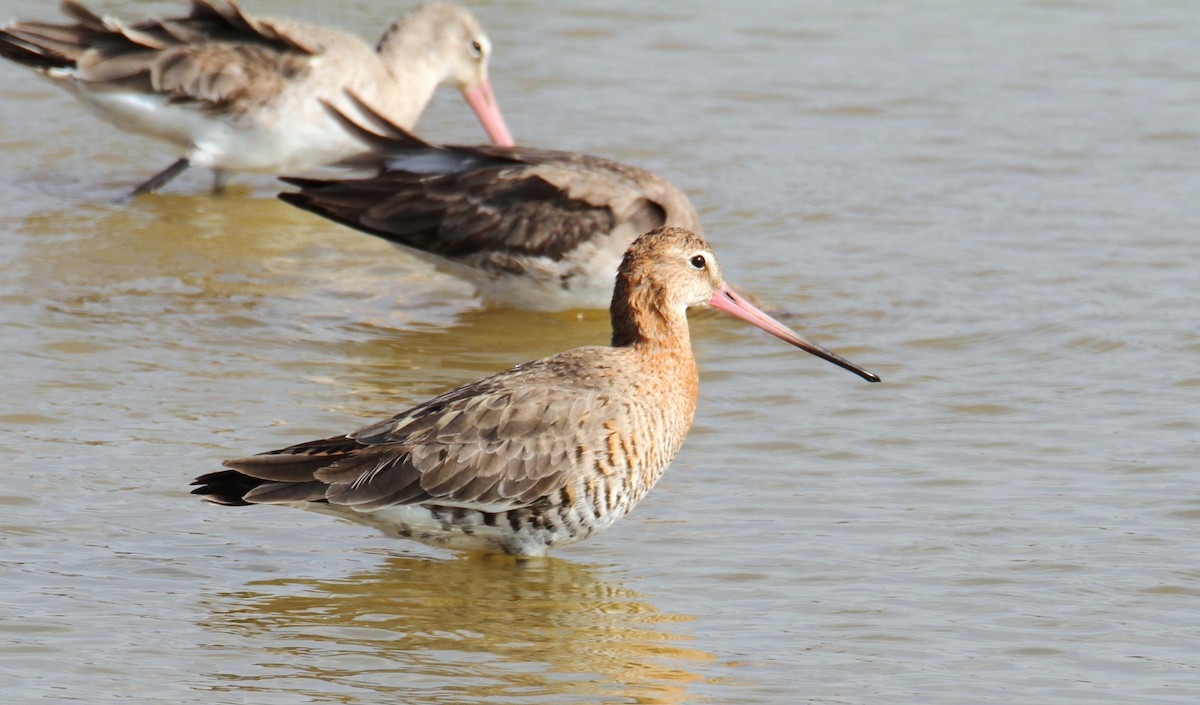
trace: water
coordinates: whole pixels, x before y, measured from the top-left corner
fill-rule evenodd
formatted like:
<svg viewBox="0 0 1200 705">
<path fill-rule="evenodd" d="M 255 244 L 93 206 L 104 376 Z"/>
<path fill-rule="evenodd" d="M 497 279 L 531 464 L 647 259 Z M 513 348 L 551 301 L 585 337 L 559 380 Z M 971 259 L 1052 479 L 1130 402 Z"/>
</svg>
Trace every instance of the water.
<svg viewBox="0 0 1200 705">
<path fill-rule="evenodd" d="M 239 510 L 203 506 L 186 494 L 189 480 L 229 457 L 349 429 L 519 360 L 607 338 L 603 313 L 529 314 L 480 310 L 468 288 L 374 241 L 275 202 L 270 178 L 240 178 L 226 198 L 208 198 L 204 174 L 186 175 L 165 194 L 114 207 L 109 199 L 171 161 L 173 153 L 99 125 L 57 90 L 8 65 L 0 69 L 0 367 L 7 389 L 0 407 L 0 685 L 11 702 L 339 703 L 1193 703 L 1200 699 L 1200 493 L 1196 490 L 1198 364 L 1200 31 L 1192 3 L 1042 2 L 986 3 L 700 3 L 688 4 L 496 2 L 476 7 L 498 48 L 492 79 L 518 140 L 628 160 L 666 175 L 692 195 L 729 277 L 779 309 L 796 328 L 885 377 L 873 386 L 722 316 L 701 317 L 692 329 L 702 366 L 702 405 L 684 452 L 641 508 L 604 535 L 528 565 L 460 558 L 317 515 L 268 507 Z M 394 7 L 246 1 L 250 8 L 331 21 L 372 36 Z M 454 92 L 442 92 L 421 125 L 430 139 L 479 141 L 483 135 Z M 44 2 L 8 0 L 0 16 L 49 18 Z M 175 11 L 178 3 L 108 3 L 127 15 Z"/>
</svg>

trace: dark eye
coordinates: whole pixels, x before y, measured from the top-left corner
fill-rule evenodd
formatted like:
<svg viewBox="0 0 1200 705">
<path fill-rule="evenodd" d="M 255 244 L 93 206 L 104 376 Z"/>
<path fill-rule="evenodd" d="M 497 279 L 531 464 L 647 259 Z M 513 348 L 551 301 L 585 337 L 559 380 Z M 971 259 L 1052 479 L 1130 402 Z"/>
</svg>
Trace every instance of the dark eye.
<svg viewBox="0 0 1200 705">
<path fill-rule="evenodd" d="M 482 54 L 482 47 L 481 43 L 477 40 L 472 40 L 470 47 L 471 55 L 475 58 L 481 58 Z"/>
<path fill-rule="evenodd" d="M 695 255 L 689 260 L 692 266 L 697 269 L 703 269 L 706 265 L 706 261 L 703 255 Z"/>
</svg>

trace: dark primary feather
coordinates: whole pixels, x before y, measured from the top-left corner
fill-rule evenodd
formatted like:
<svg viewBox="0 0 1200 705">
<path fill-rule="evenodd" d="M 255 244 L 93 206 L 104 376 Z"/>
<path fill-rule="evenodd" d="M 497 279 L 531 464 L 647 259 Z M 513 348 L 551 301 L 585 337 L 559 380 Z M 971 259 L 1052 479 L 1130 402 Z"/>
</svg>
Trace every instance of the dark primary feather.
<svg viewBox="0 0 1200 705">
<path fill-rule="evenodd" d="M 298 193 L 279 194 L 282 200 L 330 219 L 405 246 L 454 259 L 495 252 L 547 257 L 556 261 L 588 239 L 612 229 L 617 219 L 609 207 L 570 197 L 567 191 L 522 167 L 495 166 L 441 175 L 434 175 L 394 170 L 370 179 L 318 182 L 310 180 L 288 180 L 303 189 Z"/>
<path fill-rule="evenodd" d="M 59 26 L 41 22 L 21 22 L 0 30 L 0 56 L 35 69 L 44 70 L 59 68 L 70 68 L 74 66 L 78 48 L 70 35 L 66 36 Z"/>
<path fill-rule="evenodd" d="M 363 125 L 327 103 L 328 111 L 372 151 L 344 161 L 343 165 L 377 167 L 380 173 L 371 178 L 331 180 L 284 178 L 285 182 L 300 187 L 300 192 L 279 194 L 282 201 L 407 247 L 458 260 L 496 255 L 491 263 L 502 267 L 506 256 L 547 258 L 558 261 L 587 241 L 609 233 L 620 223 L 627 223 L 636 235 L 667 223 L 669 209 L 685 210 L 682 224 L 697 228 L 690 204 L 670 184 L 648 171 L 602 158 L 570 152 L 525 147 L 469 146 L 437 146 L 424 141 L 388 120 L 350 92 L 347 97 L 362 114 Z"/>
<path fill-rule="evenodd" d="M 80 80 L 166 94 L 179 101 L 197 101 L 217 109 L 245 97 L 247 85 L 268 81 L 282 84 L 282 79 L 308 70 L 308 59 L 318 51 L 279 30 L 269 21 L 246 17 L 235 4 L 193 0 L 188 16 L 146 20 L 128 25 L 108 22 L 72 0 L 63 0 L 62 9 L 76 23 L 17 22 L 0 32 L 0 55 L 36 68 L 76 68 Z"/>
<path fill-rule="evenodd" d="M 655 194 L 643 193 L 637 178 L 651 176 L 646 172 L 600 158 L 550 150 L 490 147 L 439 149 L 437 163 L 453 163 L 455 168 L 432 174 L 395 167 L 366 179 L 325 180 L 284 178 L 301 189 L 298 193 L 280 193 L 281 200 L 348 226 L 411 248 L 454 259 L 495 252 L 559 260 L 583 243 L 612 231 L 620 221 L 630 221 L 637 233 L 664 224 L 667 206 L 655 199 Z M 619 187 L 621 200 L 631 201 L 618 212 L 617 203 L 592 192 L 573 193 L 573 181 L 594 181 L 604 179 Z M 410 154 L 416 164 L 422 154 Z"/>
</svg>

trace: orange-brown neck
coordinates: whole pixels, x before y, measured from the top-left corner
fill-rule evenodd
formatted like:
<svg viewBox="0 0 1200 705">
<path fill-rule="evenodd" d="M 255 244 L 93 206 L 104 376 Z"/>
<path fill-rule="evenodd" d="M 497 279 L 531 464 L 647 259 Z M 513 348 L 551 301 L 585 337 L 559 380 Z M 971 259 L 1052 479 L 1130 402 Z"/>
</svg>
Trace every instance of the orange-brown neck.
<svg viewBox="0 0 1200 705">
<path fill-rule="evenodd" d="M 679 349 L 691 356 L 689 333 L 685 312 L 670 305 L 668 294 L 663 285 L 635 271 L 617 278 L 610 310 L 613 333 L 612 347 L 626 347 Z"/>
<path fill-rule="evenodd" d="M 690 425 L 698 390 L 698 374 L 691 346 L 686 311 L 669 305 L 669 300 L 660 283 L 643 279 L 636 271 L 624 277 L 618 277 L 611 308 L 613 331 L 612 346 L 632 349 L 640 359 L 640 366 L 653 373 L 649 377 L 662 387 L 655 391 L 664 403 L 672 405 L 682 426 L 679 440 Z"/>
</svg>

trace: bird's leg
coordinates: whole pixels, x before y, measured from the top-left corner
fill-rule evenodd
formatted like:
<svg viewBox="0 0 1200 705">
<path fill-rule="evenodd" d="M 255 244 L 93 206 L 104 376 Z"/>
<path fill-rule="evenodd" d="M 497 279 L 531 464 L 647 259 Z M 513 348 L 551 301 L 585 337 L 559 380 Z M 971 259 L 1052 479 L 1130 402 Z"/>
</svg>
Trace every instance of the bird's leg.
<svg viewBox="0 0 1200 705">
<path fill-rule="evenodd" d="M 157 190 L 172 180 L 190 166 L 189 160 L 185 157 L 181 157 L 165 169 L 155 175 L 134 189 L 130 195 L 131 197 L 153 192 Z"/>
<path fill-rule="evenodd" d="M 211 194 L 216 195 L 222 195 L 225 191 L 227 180 L 227 173 L 225 170 L 218 168 L 214 168 L 212 171 L 213 177 Z"/>
</svg>

